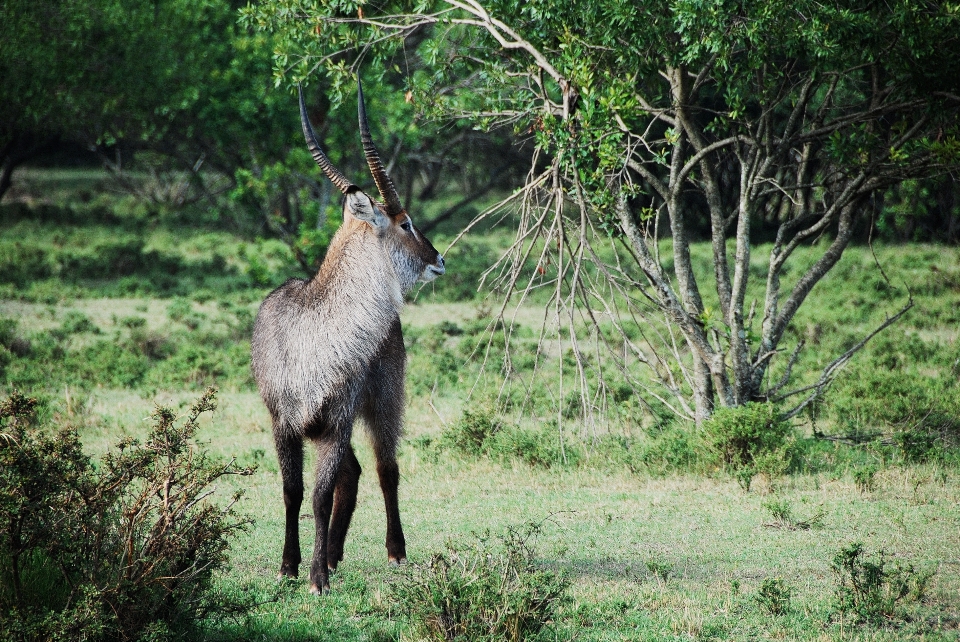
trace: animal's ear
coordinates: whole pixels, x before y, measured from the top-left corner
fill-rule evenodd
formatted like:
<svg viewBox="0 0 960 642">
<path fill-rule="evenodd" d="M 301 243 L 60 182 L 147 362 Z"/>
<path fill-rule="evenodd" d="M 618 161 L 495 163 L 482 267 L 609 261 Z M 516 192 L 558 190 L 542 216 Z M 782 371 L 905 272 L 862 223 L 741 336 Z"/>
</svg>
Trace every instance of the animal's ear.
<svg viewBox="0 0 960 642">
<path fill-rule="evenodd" d="M 384 212 L 374 204 L 369 197 L 360 190 L 350 192 L 346 196 L 344 206 L 345 214 L 349 214 L 358 219 L 366 222 L 379 229 L 384 228 L 389 225 L 390 221 Z"/>
</svg>

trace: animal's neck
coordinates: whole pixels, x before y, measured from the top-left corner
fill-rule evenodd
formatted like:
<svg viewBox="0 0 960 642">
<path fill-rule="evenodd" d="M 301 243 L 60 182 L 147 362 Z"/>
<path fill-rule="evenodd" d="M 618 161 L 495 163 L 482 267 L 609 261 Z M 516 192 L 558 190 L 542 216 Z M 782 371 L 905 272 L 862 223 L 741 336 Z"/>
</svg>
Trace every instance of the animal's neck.
<svg viewBox="0 0 960 642">
<path fill-rule="evenodd" d="M 339 332 L 372 338 L 385 335 L 403 306 L 403 292 L 391 260 L 374 230 L 362 224 L 344 225 L 333 238 L 326 257 L 317 274 L 307 285 L 305 294 L 311 299 L 310 303 L 324 316 L 335 320 Z"/>
</svg>

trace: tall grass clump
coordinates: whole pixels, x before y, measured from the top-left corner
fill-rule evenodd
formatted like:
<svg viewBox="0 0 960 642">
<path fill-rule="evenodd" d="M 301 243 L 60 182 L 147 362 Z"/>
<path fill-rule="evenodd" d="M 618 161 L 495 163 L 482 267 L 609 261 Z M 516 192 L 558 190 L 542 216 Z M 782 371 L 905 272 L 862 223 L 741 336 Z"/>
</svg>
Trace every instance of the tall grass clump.
<svg viewBox="0 0 960 642">
<path fill-rule="evenodd" d="M 531 639 L 552 622 L 565 597 L 568 580 L 563 576 L 545 568 L 537 562 L 532 542 L 540 530 L 540 524 L 530 524 L 522 528 L 510 528 L 501 537 L 484 536 L 469 544 L 449 544 L 447 550 L 434 554 L 425 565 L 413 565 L 408 575 L 390 587 L 391 603 L 403 604 L 414 633 L 424 639 L 437 641 L 516 642 Z"/>
<path fill-rule="evenodd" d="M 72 431 L 50 432 L 35 424 L 37 400 L 15 393 L 0 406 L 0 639 L 15 641 L 42 640 L 171 640 L 192 638 L 191 630 L 206 615 L 236 610 L 240 606 L 212 591 L 213 575 L 226 564 L 229 539 L 250 522 L 235 510 L 239 492 L 224 506 L 208 501 L 216 482 L 227 476 L 249 474 L 253 471 L 214 461 L 193 442 L 200 415 L 215 409 L 215 392 L 208 389 L 181 422 L 170 409 L 158 407 L 153 416 L 153 428 L 144 442 L 126 438 L 96 463 L 84 454 L 78 436 Z"/>
</svg>

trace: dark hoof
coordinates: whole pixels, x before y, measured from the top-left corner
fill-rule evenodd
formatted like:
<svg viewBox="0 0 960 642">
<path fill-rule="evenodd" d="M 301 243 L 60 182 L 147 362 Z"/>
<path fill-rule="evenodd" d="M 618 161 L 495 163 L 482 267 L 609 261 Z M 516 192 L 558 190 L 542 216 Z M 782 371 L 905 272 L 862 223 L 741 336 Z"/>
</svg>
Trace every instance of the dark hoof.
<svg viewBox="0 0 960 642">
<path fill-rule="evenodd" d="M 406 564 L 407 560 L 405 556 L 400 558 L 390 557 L 389 560 L 389 565 L 394 567 L 398 566 L 402 564 Z"/>
<path fill-rule="evenodd" d="M 310 591 L 311 594 L 320 596 L 330 593 L 330 587 L 328 583 L 319 588 L 317 584 L 311 584 Z"/>
<path fill-rule="evenodd" d="M 280 571 L 277 576 L 278 581 L 289 580 L 294 580 L 298 578 L 298 573 L 296 569 L 292 569 L 284 567 Z"/>
</svg>

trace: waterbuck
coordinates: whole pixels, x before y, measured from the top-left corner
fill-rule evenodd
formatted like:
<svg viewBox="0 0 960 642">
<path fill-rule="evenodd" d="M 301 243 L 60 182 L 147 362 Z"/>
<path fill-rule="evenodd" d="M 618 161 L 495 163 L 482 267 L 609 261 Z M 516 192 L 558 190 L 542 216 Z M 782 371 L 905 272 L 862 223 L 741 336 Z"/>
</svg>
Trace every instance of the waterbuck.
<svg viewBox="0 0 960 642">
<path fill-rule="evenodd" d="M 371 439 L 386 510 L 386 549 L 390 563 L 404 562 L 406 553 L 397 500 L 399 475 L 396 454 L 405 403 L 404 378 L 406 357 L 399 314 L 406 293 L 418 282 L 428 282 L 445 273 L 443 257 L 412 223 L 373 143 L 366 116 L 362 90 L 358 82 L 359 128 L 365 156 L 383 202 L 375 201 L 344 177 L 322 151 L 308 118 L 301 89 L 299 99 L 301 121 L 308 148 L 325 175 L 344 193 L 343 224 L 332 240 L 318 272 L 309 280 L 291 279 L 270 294 L 259 308 L 252 336 L 252 369 L 262 398 L 272 417 L 273 433 L 281 471 L 286 523 L 280 577 L 297 577 L 301 559 L 298 526 L 303 493 L 303 440 L 310 439 L 317 448 L 316 483 L 312 498 L 315 523 L 315 547 L 309 576 L 311 593 L 329 592 L 329 573 L 342 560 L 344 542 L 355 506 L 361 469 L 350 441 L 356 415 L 362 416 Z"/>
</svg>

